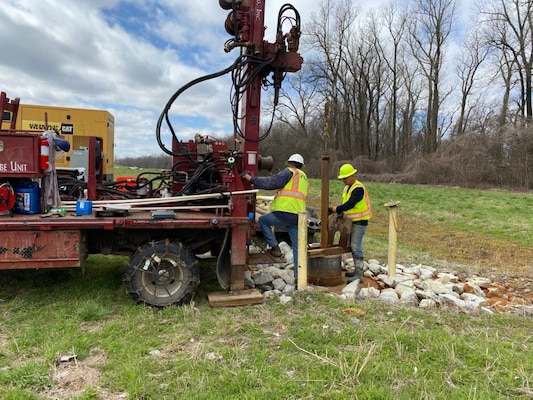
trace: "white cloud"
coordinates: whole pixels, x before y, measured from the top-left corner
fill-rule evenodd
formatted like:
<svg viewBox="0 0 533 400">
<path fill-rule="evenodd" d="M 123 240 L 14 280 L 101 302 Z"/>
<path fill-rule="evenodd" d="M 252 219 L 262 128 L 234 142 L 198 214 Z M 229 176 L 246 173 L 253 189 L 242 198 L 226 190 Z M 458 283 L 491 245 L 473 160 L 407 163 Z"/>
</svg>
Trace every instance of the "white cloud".
<svg viewBox="0 0 533 400">
<path fill-rule="evenodd" d="M 215 7 L 193 2 L 146 2 L 146 14 L 150 19 L 138 18 L 139 26 L 124 28 L 115 20 L 107 18 L 109 14 L 101 8 L 117 5 L 119 1 L 85 1 L 69 2 L 49 0 L 10 0 L 0 8 L 0 17 L 3 22 L 0 28 L 0 52 L 4 55 L 0 61 L 1 90 L 6 92 L 9 97 L 20 97 L 22 103 L 73 107 L 104 108 L 114 113 L 116 121 L 116 152 L 117 156 L 161 153 L 155 141 L 155 125 L 161 111 L 169 98 L 177 89 L 190 80 L 215 71 L 231 63 L 234 56 L 225 56 L 222 43 L 228 38 L 220 34 L 225 13 L 216 3 Z M 187 116 L 200 115 L 221 119 L 223 108 L 227 115 L 226 130 L 231 122 L 228 103 L 229 87 L 215 81 L 210 81 L 184 95 L 172 111 Z M 151 43 L 141 35 L 143 31 L 150 31 L 162 37 L 159 43 Z M 208 59 L 216 59 L 218 64 L 212 70 Z M 162 13 L 165 8 L 174 10 L 171 15 Z M 219 39 L 211 40 L 217 30 Z M 219 127 L 224 124 L 217 120 L 214 125 Z"/>
<path fill-rule="evenodd" d="M 118 157 L 161 153 L 155 137 L 155 126 L 160 113 L 172 94 L 190 80 L 219 71 L 230 65 L 237 56 L 236 50 L 226 55 L 223 50 L 224 43 L 229 37 L 223 27 L 228 11 L 221 9 L 217 0 L 186 1 L 182 0 L 149 0 L 142 2 L 131 0 L 76 0 L 4 0 L 0 12 L 0 55 L 0 90 L 5 91 L 9 97 L 20 97 L 22 103 L 74 107 L 106 109 L 115 115 L 116 153 Z M 231 132 L 230 89 L 228 77 L 206 82 L 187 91 L 172 108 L 173 113 L 182 117 L 175 126 L 180 138 L 188 139 L 197 131 L 221 136 Z M 267 28 L 265 39 L 273 42 L 279 8 L 288 1 L 280 0 L 266 0 L 265 24 Z M 318 12 L 320 0 L 295 0 L 289 2 L 300 12 L 302 28 L 308 23 L 312 12 Z M 197 127 L 190 121 L 193 116 L 202 117 L 205 125 Z M 373 6 L 386 0 L 375 0 Z"/>
</svg>

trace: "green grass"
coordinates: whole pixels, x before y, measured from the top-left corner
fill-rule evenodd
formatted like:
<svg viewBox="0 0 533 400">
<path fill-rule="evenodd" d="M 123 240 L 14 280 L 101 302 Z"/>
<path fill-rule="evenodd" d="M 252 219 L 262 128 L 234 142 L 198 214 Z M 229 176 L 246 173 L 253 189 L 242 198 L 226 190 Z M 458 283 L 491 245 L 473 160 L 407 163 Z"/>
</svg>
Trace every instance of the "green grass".
<svg viewBox="0 0 533 400">
<path fill-rule="evenodd" d="M 0 337 L 0 399 L 44 399 L 47 394 L 70 393 L 66 398 L 79 399 L 117 398 L 124 392 L 128 399 L 315 399 L 376 398 L 419 399 L 492 399 L 531 398 L 533 391 L 530 380 L 533 373 L 531 353 L 533 324 L 531 319 L 504 315 L 470 315 L 449 310 L 423 310 L 373 302 L 346 304 L 325 294 L 303 292 L 295 295 L 292 302 L 283 306 L 275 298 L 260 305 L 231 308 L 210 308 L 206 296 L 207 291 L 216 289 L 215 281 L 208 273 L 212 266 L 203 263 L 203 286 L 193 304 L 159 310 L 133 305 L 125 293 L 122 283 L 124 257 L 90 256 L 85 277 L 78 271 L 1 272 L 0 279 L 2 287 Z M 92 370 L 95 381 L 81 380 L 69 387 L 53 379 L 55 369 L 86 378 Z M 361 308 L 367 316 L 357 318 L 342 311 L 347 306 Z M 58 357 L 76 353 L 77 361 L 58 366 Z"/>
<path fill-rule="evenodd" d="M 373 218 L 369 226 L 365 240 L 370 257 L 385 260 L 387 256 L 389 219 L 389 208 L 384 206 L 388 202 L 395 200 L 401 201 L 398 207 L 398 249 L 400 262 L 435 262 L 439 260 L 447 260 L 455 263 L 500 269 L 511 268 L 531 273 L 533 256 L 533 213 L 529 212 L 533 207 L 533 193 L 514 192 L 503 190 L 480 190 L 452 187 L 434 187 L 418 185 L 406 185 L 364 182 L 369 192 L 372 204 Z M 341 182 L 330 181 L 330 205 L 339 205 L 343 186 Z M 316 207 L 320 207 L 320 180 L 312 180 L 311 204 Z"/>
<path fill-rule="evenodd" d="M 428 310 L 377 302 L 347 304 L 327 294 L 300 291 L 284 306 L 275 298 L 260 305 L 229 308 L 211 308 L 206 294 L 219 290 L 211 263 L 201 261 L 201 283 L 192 304 L 159 310 L 134 305 L 127 295 L 123 284 L 125 257 L 89 256 L 84 275 L 78 270 L 0 271 L 0 399 L 8 399 L 163 399 L 413 399 L 533 399 L 533 322 L 532 318 L 507 315 L 468 314 L 449 309 Z M 532 196 L 528 193 L 365 183 L 371 195 L 375 215 L 364 240 L 369 257 L 385 260 L 387 252 L 388 201 L 400 200 L 400 255 L 405 261 L 446 259 L 459 249 L 466 250 L 481 242 L 503 249 L 509 246 L 515 255 L 530 248 L 533 217 L 530 213 Z M 341 182 L 331 181 L 331 204 L 337 204 L 342 188 Z M 314 179 L 310 202 L 319 205 L 320 183 Z M 346 307 L 358 308 L 367 313 L 363 318 L 344 313 Z M 77 355 L 75 360 L 60 362 L 60 356 Z M 456 244 L 458 236 L 467 242 Z"/>
<path fill-rule="evenodd" d="M 136 176 L 143 172 L 156 171 L 161 171 L 157 169 L 145 168 L 131 167 L 118 165 L 114 165 L 114 177 L 115 179 L 122 176 Z"/>
</svg>

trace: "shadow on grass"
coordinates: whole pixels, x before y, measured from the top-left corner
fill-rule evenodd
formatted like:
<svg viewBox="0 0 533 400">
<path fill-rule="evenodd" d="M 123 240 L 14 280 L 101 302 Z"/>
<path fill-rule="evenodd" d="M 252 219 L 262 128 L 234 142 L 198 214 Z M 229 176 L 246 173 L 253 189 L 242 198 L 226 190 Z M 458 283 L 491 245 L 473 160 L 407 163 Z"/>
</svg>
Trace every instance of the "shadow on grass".
<svg viewBox="0 0 533 400">
<path fill-rule="evenodd" d="M 4 299 L 17 296 L 32 295 L 40 295 L 44 298 L 57 295 L 63 296 L 70 294 L 77 297 L 81 297 L 85 294 L 101 294 L 104 289 L 117 290 L 123 286 L 125 258 L 96 255 L 88 258 L 85 268 L 65 268 L 30 270 L 6 270 L 0 271 L 0 289 Z"/>
<path fill-rule="evenodd" d="M 79 268 L 68 268 L 29 270 L 6 270 L 0 271 L 0 285 L 1 299 L 8 300 L 16 297 L 28 299 L 36 298 L 43 302 L 47 299 L 71 297 L 80 300 L 101 297 L 112 297 L 119 301 L 131 301 L 125 290 L 124 277 L 127 257 L 117 256 L 90 255 L 83 270 Z M 194 297 L 194 302 L 199 305 L 208 305 L 208 293 L 223 291 L 219 284 L 216 273 L 216 260 L 199 260 L 200 282 Z"/>
</svg>

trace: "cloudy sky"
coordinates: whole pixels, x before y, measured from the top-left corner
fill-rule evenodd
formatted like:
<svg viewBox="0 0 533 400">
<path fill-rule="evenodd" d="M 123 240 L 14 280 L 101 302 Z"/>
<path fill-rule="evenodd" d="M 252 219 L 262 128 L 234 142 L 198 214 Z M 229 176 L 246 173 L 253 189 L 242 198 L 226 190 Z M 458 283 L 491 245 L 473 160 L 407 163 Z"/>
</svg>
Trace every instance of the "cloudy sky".
<svg viewBox="0 0 533 400">
<path fill-rule="evenodd" d="M 155 138 L 155 128 L 158 117 L 171 95 L 190 80 L 219 71 L 230 65 L 238 55 L 236 50 L 228 54 L 223 51 L 223 44 L 229 37 L 223 26 L 228 11 L 221 9 L 217 0 L 186 1 L 180 0 L 3 0 L 0 9 L 0 90 L 6 92 L 9 98 L 20 97 L 22 103 L 109 110 L 115 117 L 115 157 L 161 154 Z M 179 98 L 171 110 L 180 117 L 175 128 L 180 139 L 188 139 L 197 132 L 217 136 L 224 136 L 232 132 L 229 98 L 230 94 L 229 80 L 220 78 L 194 87 Z M 300 11 L 303 28 L 309 20 L 311 13 L 318 11 L 321 0 L 267 0 L 265 18 L 267 40 L 272 41 L 279 9 L 284 3 L 290 3 Z M 387 0 L 360 0 L 362 7 L 384 4 Z"/>
</svg>

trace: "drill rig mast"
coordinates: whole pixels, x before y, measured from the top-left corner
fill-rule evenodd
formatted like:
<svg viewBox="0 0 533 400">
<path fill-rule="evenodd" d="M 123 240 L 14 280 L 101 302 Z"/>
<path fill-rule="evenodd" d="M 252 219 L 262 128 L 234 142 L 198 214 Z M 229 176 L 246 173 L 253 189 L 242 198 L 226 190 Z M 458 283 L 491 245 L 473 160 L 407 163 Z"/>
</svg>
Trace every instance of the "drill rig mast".
<svg viewBox="0 0 533 400">
<path fill-rule="evenodd" d="M 262 157 L 259 153 L 259 144 L 268 134 L 260 135 L 261 92 L 266 85 L 274 88 L 274 106 L 277 105 L 282 82 L 287 73 L 299 71 L 304 60 L 298 52 L 300 35 L 300 17 L 298 11 L 290 4 L 283 5 L 278 14 L 275 41 L 270 43 L 264 39 L 265 0 L 219 0 L 219 6 L 229 11 L 224 26 L 232 38 L 225 42 L 224 52 L 238 50 L 239 54 L 232 65 L 222 71 L 193 80 L 181 88 L 169 99 L 157 123 L 157 138 L 162 150 L 173 157 L 172 175 L 174 183 L 172 189 L 172 195 L 192 195 L 228 191 L 232 192 L 232 217 L 253 220 L 256 205 L 255 196 L 241 197 L 236 193 L 250 188 L 249 182 L 241 179 L 240 174 L 245 170 L 256 176 L 258 169 L 272 169 L 272 157 Z M 181 141 L 177 136 L 169 119 L 169 110 L 181 93 L 197 84 L 230 73 L 232 78 L 232 89 L 233 149 L 224 141 L 198 135 L 193 140 Z M 227 232 L 220 246 L 217 264 L 217 276 L 221 286 L 233 290 L 244 289 L 244 270 L 248 262 L 247 245 L 252 227 L 237 226 Z M 172 134 L 172 148 L 168 149 L 161 140 L 161 130 L 164 121 Z M 290 25 L 288 32 L 283 31 L 285 25 Z"/>
<path fill-rule="evenodd" d="M 244 170 L 256 175 L 258 169 L 270 169 L 272 165 L 271 159 L 263 158 L 259 153 L 259 142 L 267 136 L 260 136 L 261 91 L 268 86 L 274 86 L 274 105 L 277 105 L 281 85 L 286 73 L 300 70 L 303 60 L 298 52 L 300 33 L 300 17 L 298 12 L 291 4 L 286 4 L 279 10 L 275 42 L 271 43 L 264 39 L 265 0 L 219 0 L 220 7 L 230 11 L 224 24 L 226 31 L 233 37 L 225 43 L 224 51 L 229 52 L 239 49 L 240 53 L 232 65 L 222 71 L 191 81 L 176 92 L 169 100 L 158 120 L 157 129 L 158 142 L 164 152 L 173 157 L 174 194 L 194 194 L 227 190 L 233 191 L 245 189 L 249 182 L 243 182 L 238 175 Z M 232 114 L 234 129 L 233 149 L 223 141 L 198 135 L 192 140 L 185 142 L 179 140 L 170 122 L 169 110 L 181 93 L 196 84 L 230 73 L 232 77 Z M 161 141 L 161 129 L 165 121 L 173 137 L 171 150 L 167 148 Z M 283 27 L 288 22 L 291 26 L 287 33 L 283 33 Z"/>
</svg>

